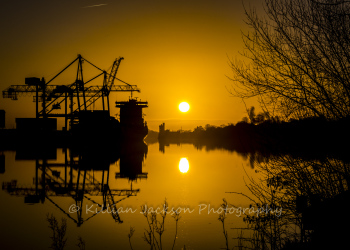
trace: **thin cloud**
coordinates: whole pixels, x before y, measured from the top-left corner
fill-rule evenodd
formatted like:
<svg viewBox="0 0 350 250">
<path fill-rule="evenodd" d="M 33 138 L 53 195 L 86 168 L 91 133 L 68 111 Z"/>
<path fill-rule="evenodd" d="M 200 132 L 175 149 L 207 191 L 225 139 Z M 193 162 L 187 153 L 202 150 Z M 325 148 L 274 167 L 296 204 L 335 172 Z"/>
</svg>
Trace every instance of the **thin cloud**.
<svg viewBox="0 0 350 250">
<path fill-rule="evenodd" d="M 97 4 L 99 5 L 94 5 L 82 7 L 82 8 L 86 8 L 97 7 L 104 6 L 108 4 Z"/>
</svg>

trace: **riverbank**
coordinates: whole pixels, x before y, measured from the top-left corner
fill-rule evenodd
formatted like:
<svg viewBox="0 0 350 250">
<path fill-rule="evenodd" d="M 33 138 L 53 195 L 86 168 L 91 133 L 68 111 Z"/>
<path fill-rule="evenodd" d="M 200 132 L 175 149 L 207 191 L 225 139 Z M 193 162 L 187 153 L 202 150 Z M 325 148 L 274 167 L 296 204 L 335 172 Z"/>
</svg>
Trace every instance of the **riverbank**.
<svg viewBox="0 0 350 250">
<path fill-rule="evenodd" d="M 297 156 L 318 157 L 332 157 L 345 159 L 349 158 L 345 145 L 350 139 L 350 133 L 348 129 L 350 125 L 350 118 L 346 118 L 336 121 L 329 121 L 319 118 L 310 118 L 301 120 L 292 120 L 288 122 L 267 121 L 257 124 L 253 124 L 245 122 L 218 127 L 208 125 L 204 128 L 199 126 L 192 131 L 177 131 L 161 130 L 158 137 L 160 144 L 172 144 L 191 143 L 200 148 L 204 146 L 208 149 L 224 149 L 243 153 L 258 152 L 263 155 L 278 154 L 289 154 Z"/>
</svg>

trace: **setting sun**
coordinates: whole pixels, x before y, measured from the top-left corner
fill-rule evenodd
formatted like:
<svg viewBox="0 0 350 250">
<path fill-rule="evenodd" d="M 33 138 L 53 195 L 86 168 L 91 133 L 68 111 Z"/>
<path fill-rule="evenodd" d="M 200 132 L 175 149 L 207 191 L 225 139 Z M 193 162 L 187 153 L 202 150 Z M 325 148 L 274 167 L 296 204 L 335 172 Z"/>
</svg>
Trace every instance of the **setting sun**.
<svg viewBox="0 0 350 250">
<path fill-rule="evenodd" d="M 182 112 L 186 112 L 190 109 L 190 105 L 186 102 L 183 102 L 179 104 L 179 110 Z"/>
</svg>

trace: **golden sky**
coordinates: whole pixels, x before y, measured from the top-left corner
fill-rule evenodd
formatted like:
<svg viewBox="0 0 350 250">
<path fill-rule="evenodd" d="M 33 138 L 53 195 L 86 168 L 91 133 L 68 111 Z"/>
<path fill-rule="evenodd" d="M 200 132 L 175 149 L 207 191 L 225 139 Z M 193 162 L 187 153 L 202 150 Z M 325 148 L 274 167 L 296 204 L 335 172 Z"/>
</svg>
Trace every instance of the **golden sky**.
<svg viewBox="0 0 350 250">
<path fill-rule="evenodd" d="M 0 91 L 13 84 L 24 84 L 24 77 L 45 77 L 47 81 L 76 58 L 79 54 L 99 67 L 106 70 L 111 66 L 115 58 L 121 56 L 125 58 L 120 65 L 117 77 L 131 84 L 136 84 L 142 91 L 136 94 L 141 100 L 149 102 L 149 108 L 144 110 L 146 120 L 150 129 L 158 131 L 158 125 L 165 121 L 167 129 L 192 129 L 199 125 L 211 124 L 216 125 L 236 123 L 246 115 L 243 103 L 230 95 L 227 89 L 233 83 L 226 77 L 232 74 L 228 63 L 230 59 L 235 58 L 243 48 L 240 30 L 245 30 L 243 5 L 241 0 L 157 1 L 133 0 L 128 1 L 96 0 L 37 0 L 33 1 L 23 0 L 2 1 L 0 12 L 0 30 L 1 34 L 0 45 Z M 0 97 L 0 109 L 6 110 L 6 127 L 14 126 L 14 117 L 35 117 L 35 105 L 32 101 L 32 97 L 25 97 L 15 101 Z M 111 114 L 119 112 L 114 106 L 115 100 L 128 100 L 128 93 L 118 93 L 111 96 Z M 69 84 L 75 81 L 75 72 L 62 75 L 54 84 Z M 191 106 L 190 112 L 183 113 L 178 110 L 178 104 L 186 100 Z M 260 3 L 260 0 L 243 0 L 246 5 Z M 96 84 L 102 84 L 102 79 Z"/>
</svg>

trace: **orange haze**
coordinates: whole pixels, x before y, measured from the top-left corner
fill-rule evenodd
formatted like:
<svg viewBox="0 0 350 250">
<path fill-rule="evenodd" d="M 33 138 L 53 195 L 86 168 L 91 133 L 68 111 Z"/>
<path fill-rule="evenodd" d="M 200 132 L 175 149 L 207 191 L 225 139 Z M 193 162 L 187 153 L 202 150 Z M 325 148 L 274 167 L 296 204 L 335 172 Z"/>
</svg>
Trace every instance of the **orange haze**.
<svg viewBox="0 0 350 250">
<path fill-rule="evenodd" d="M 233 83 L 226 77 L 232 75 L 228 61 L 235 58 L 242 49 L 241 30 L 245 30 L 244 19 L 244 11 L 241 1 L 224 0 L 214 1 L 210 0 L 192 1 L 107 1 L 103 2 L 87 0 L 67 1 L 69 0 L 37 1 L 18 0 L 3 2 L 0 10 L 1 26 L 0 52 L 1 50 L 0 85 L 1 91 L 13 84 L 24 84 L 24 77 L 44 77 L 48 80 L 62 69 L 80 54 L 99 67 L 106 70 L 111 66 L 115 58 L 122 56 L 126 59 L 121 63 L 117 77 L 128 83 L 138 85 L 142 92 L 136 94 L 141 100 L 149 101 L 149 108 L 145 110 L 145 118 L 151 130 L 158 130 L 158 125 L 165 121 L 167 129 L 192 129 L 199 125 L 211 124 L 218 125 L 238 122 L 245 114 L 245 108 L 241 101 L 231 96 L 227 89 Z M 6 110 L 6 125 L 9 129 L 14 126 L 14 117 L 35 117 L 35 106 L 31 97 L 20 97 L 18 101 L 1 98 L 0 109 Z M 76 80 L 73 70 L 57 79 L 56 84 L 68 84 Z M 112 115 L 118 112 L 113 103 L 117 100 L 128 99 L 128 94 L 118 93 L 111 96 Z M 189 112 L 183 113 L 178 110 L 178 104 L 183 101 L 189 102 L 191 108 Z M 248 4 L 255 1 L 243 1 Z"/>
</svg>

